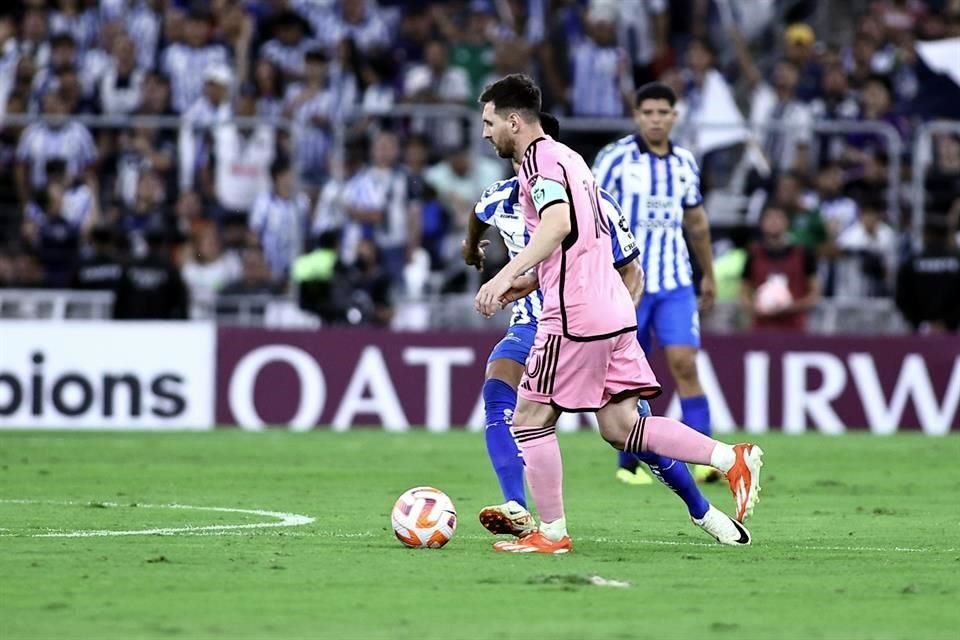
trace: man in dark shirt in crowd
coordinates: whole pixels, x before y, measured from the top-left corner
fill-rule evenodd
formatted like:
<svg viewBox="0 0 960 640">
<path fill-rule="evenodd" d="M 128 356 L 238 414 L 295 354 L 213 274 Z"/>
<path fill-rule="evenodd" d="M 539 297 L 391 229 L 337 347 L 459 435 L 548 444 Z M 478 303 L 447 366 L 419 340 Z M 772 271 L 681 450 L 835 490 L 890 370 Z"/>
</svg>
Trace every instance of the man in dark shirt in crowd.
<svg viewBox="0 0 960 640">
<path fill-rule="evenodd" d="M 930 220 L 924 228 L 924 251 L 906 261 L 899 270 L 896 291 L 896 305 L 916 331 L 927 333 L 955 333 L 960 327 L 960 252 L 951 244 L 946 224 L 939 220 Z"/>
<path fill-rule="evenodd" d="M 90 240 L 92 247 L 92 253 L 81 261 L 74 276 L 73 288 L 84 290 L 97 290 L 117 292 L 123 275 L 123 265 L 116 255 L 113 229 L 109 225 L 101 224 L 91 229 Z"/>
<path fill-rule="evenodd" d="M 179 271 L 170 258 L 168 244 L 169 236 L 163 227 L 150 227 L 145 234 L 147 253 L 142 257 L 133 259 L 125 269 L 119 289 L 114 311 L 115 319 L 187 319 L 188 293 Z"/>
<path fill-rule="evenodd" d="M 760 220 L 761 240 L 750 245 L 742 277 L 741 298 L 742 307 L 753 317 L 752 327 L 757 330 L 802 331 L 806 329 L 807 315 L 816 305 L 819 300 L 816 257 L 811 249 L 792 243 L 788 232 L 789 222 L 786 212 L 776 204 L 766 206 Z"/>
</svg>

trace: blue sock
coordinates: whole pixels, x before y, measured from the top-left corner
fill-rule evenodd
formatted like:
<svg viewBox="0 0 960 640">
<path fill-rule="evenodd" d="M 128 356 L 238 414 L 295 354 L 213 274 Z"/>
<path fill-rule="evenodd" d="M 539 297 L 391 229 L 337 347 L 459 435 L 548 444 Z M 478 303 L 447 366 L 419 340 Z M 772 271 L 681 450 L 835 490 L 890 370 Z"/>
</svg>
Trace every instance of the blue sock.
<svg viewBox="0 0 960 640">
<path fill-rule="evenodd" d="M 698 519 L 702 518 L 709 508 L 709 504 L 699 490 L 686 464 L 653 453 L 642 453 L 635 456 L 641 461 L 647 464 L 650 468 L 652 473 L 665 485 L 677 494 L 685 503 L 691 516 Z"/>
<path fill-rule="evenodd" d="M 631 472 L 635 472 L 638 465 L 638 461 L 635 454 L 620 451 L 618 455 L 618 466 Z M 642 399 L 638 401 L 638 414 L 642 417 L 647 417 L 652 415 L 649 403 Z"/>
<path fill-rule="evenodd" d="M 711 436 L 711 422 L 709 405 L 706 397 L 702 395 L 686 398 L 680 398 L 683 422 L 697 431 L 707 436 Z"/>
<path fill-rule="evenodd" d="M 517 391 L 504 381 L 497 379 L 487 379 L 484 384 L 482 392 L 486 417 L 486 426 L 485 437 L 488 455 L 499 482 L 505 501 L 513 500 L 526 507 L 524 484 L 524 466 L 519 449 L 510 431 L 510 427 L 517 399 Z"/>
</svg>

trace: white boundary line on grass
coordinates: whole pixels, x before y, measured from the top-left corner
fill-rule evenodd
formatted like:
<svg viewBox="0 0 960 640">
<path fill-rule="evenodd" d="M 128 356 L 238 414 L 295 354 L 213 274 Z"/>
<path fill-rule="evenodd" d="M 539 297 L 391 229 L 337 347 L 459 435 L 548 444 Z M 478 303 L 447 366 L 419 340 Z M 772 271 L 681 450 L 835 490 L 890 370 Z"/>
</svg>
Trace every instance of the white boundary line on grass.
<svg viewBox="0 0 960 640">
<path fill-rule="evenodd" d="M 266 522 L 239 524 L 169 527 L 129 530 L 71 530 L 29 534 L 0 533 L 0 537 L 70 538 L 120 536 L 193 534 L 216 535 L 224 532 L 242 530 L 300 526 L 315 523 L 315 518 L 304 515 L 266 510 L 220 507 L 210 507 L 176 504 L 146 504 L 126 505 L 110 502 L 85 502 L 20 499 L 0 499 L 0 504 L 47 504 L 65 506 L 79 506 L 94 505 L 109 508 L 123 507 L 153 509 L 170 509 L 230 513 L 235 513 L 275 518 L 277 522 Z"/>
</svg>

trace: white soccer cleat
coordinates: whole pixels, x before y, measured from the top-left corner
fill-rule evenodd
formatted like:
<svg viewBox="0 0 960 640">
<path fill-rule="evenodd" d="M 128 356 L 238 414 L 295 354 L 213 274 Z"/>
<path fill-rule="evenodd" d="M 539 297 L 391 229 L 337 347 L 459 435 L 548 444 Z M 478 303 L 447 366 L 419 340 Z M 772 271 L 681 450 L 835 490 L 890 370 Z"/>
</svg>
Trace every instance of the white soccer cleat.
<svg viewBox="0 0 960 640">
<path fill-rule="evenodd" d="M 721 511 L 711 505 L 702 519 L 691 518 L 692 522 L 722 544 L 734 546 L 749 545 L 752 540 L 750 532 L 741 524 Z"/>
<path fill-rule="evenodd" d="M 495 535 L 512 535 L 518 537 L 522 537 L 536 530 L 536 522 L 528 510 L 515 501 L 511 500 L 504 504 L 488 506 L 481 510 L 478 517 L 482 526 Z"/>
</svg>

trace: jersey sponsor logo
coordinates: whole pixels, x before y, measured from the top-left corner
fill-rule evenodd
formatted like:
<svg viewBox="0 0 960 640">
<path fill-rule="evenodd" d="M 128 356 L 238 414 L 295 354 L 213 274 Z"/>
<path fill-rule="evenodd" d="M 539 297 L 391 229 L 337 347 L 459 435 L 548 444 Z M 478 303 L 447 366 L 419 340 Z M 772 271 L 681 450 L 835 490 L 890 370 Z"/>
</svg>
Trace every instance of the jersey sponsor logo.
<svg viewBox="0 0 960 640">
<path fill-rule="evenodd" d="M 647 210 L 651 211 L 666 212 L 671 211 L 675 208 L 677 203 L 673 198 L 662 196 L 651 195 L 646 198 L 645 203 Z"/>
</svg>

